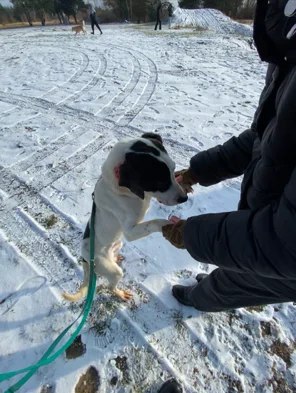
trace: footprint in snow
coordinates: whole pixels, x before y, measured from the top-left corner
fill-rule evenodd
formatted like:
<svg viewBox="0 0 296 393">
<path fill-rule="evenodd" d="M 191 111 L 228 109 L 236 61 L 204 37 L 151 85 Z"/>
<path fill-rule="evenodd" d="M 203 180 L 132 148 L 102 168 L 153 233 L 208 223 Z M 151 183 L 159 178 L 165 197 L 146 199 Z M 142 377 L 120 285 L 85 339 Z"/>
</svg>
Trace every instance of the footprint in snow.
<svg viewBox="0 0 296 393">
<path fill-rule="evenodd" d="M 230 133 L 227 132 L 223 134 L 223 136 L 229 138 L 233 136 L 233 135 L 234 134 Z"/>
<path fill-rule="evenodd" d="M 222 116 L 224 113 L 224 111 L 218 111 L 220 112 L 216 112 L 213 116 L 214 118 Z"/>
<path fill-rule="evenodd" d="M 203 147 L 205 145 L 203 143 L 196 138 L 195 137 L 191 137 L 192 140 L 197 143 L 199 147 Z"/>
</svg>

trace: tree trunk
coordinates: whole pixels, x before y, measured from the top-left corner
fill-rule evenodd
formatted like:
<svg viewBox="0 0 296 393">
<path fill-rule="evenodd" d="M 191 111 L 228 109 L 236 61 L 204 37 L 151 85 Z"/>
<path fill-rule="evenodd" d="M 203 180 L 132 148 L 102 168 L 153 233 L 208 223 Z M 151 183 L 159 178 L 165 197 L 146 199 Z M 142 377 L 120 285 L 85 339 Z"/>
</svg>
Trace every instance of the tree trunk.
<svg viewBox="0 0 296 393">
<path fill-rule="evenodd" d="M 28 22 L 31 27 L 33 26 L 32 20 L 30 14 L 31 13 L 27 10 L 24 11 L 26 12 L 24 12 Z"/>
<path fill-rule="evenodd" d="M 43 8 L 42 10 L 40 10 L 39 14 L 39 18 L 41 22 L 42 24 L 44 19 L 45 21 L 45 13 Z"/>
<path fill-rule="evenodd" d="M 58 19 L 59 19 L 61 25 L 63 23 L 59 12 L 57 12 Z"/>
<path fill-rule="evenodd" d="M 126 5 L 128 14 L 128 18 L 130 22 L 131 21 L 130 16 L 130 9 L 128 0 L 126 0 Z"/>
</svg>

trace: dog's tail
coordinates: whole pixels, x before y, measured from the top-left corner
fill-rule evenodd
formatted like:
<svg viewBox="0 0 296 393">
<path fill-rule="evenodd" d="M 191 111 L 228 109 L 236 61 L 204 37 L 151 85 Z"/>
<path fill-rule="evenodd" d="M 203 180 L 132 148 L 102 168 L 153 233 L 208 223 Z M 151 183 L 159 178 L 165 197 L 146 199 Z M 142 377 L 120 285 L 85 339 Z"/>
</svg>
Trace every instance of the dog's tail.
<svg viewBox="0 0 296 393">
<path fill-rule="evenodd" d="M 64 293 L 62 295 L 64 299 L 73 302 L 78 301 L 80 299 L 84 296 L 86 295 L 88 287 L 84 286 L 79 289 L 79 290 L 76 294 L 72 294 Z"/>
</svg>

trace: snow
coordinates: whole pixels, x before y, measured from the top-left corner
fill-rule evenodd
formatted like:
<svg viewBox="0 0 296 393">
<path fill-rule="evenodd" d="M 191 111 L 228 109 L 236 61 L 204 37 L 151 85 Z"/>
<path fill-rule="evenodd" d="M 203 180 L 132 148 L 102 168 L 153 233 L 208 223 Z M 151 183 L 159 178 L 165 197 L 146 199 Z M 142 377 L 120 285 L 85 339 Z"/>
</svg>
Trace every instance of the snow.
<svg viewBox="0 0 296 393">
<path fill-rule="evenodd" d="M 162 136 L 167 149 L 179 168 L 187 167 L 190 157 L 197 152 L 223 142 L 238 134 L 250 125 L 264 82 L 265 65 L 259 62 L 257 55 L 249 46 L 244 36 L 209 32 L 195 32 L 189 29 L 154 31 L 152 26 L 113 26 L 104 26 L 104 35 L 73 36 L 70 27 L 53 27 L 0 31 L 1 56 L 0 69 L 0 230 L 0 341 L 1 373 L 27 366 L 36 362 L 56 337 L 78 314 L 83 303 L 69 304 L 60 297 L 62 291 L 73 291 L 78 287 L 82 274 L 78 260 L 81 237 L 91 211 L 91 194 L 100 173 L 100 168 L 115 142 L 125 136 L 135 137 L 146 131 L 156 131 Z M 180 378 L 187 392 L 225 392 L 272 393 L 280 383 L 286 393 L 295 391 L 295 352 L 296 315 L 294 304 L 270 306 L 253 310 L 242 309 L 228 313 L 206 314 L 179 305 L 171 295 L 171 285 L 178 283 L 194 284 L 196 273 L 209 272 L 215 268 L 194 261 L 187 252 L 175 249 L 157 233 L 145 239 L 124 245 L 124 277 L 120 286 L 133 290 L 135 300 L 126 304 L 119 303 L 106 291 L 100 291 L 96 296 L 90 316 L 81 336 L 87 352 L 75 359 L 66 359 L 65 355 L 38 371 L 20 391 L 27 393 L 39 393 L 45 384 L 55 387 L 55 393 L 73 392 L 80 377 L 92 365 L 98 370 L 100 377 L 100 392 L 156 392 L 161 383 L 170 376 Z M 146 218 L 167 217 L 173 214 L 185 218 L 197 214 L 235 210 L 239 197 L 240 179 L 234 179 L 209 188 L 195 187 L 195 192 L 186 204 L 170 208 L 153 201 Z M 291 348 L 290 363 L 285 362 L 274 348 L 276 342 Z M 17 378 L 1 383 L 0 390 L 5 391 Z M 115 387 L 109 382 L 118 377 Z M 120 368 L 118 357 L 125 366 Z"/>
<path fill-rule="evenodd" d="M 248 25 L 235 22 L 221 12 L 217 10 L 213 9 L 182 9 L 178 7 L 174 13 L 174 17 L 172 23 L 172 27 L 176 26 L 187 27 L 195 27 L 199 29 L 211 30 L 219 33 L 228 34 L 238 34 L 250 37 L 252 36 L 252 28 Z"/>
</svg>

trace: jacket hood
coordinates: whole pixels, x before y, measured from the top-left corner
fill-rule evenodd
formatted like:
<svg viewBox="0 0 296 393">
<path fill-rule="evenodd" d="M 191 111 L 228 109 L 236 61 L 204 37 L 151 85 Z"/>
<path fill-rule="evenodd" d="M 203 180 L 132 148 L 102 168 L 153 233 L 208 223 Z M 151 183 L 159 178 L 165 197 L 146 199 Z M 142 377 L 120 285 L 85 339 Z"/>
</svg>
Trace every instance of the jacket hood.
<svg viewBox="0 0 296 393">
<path fill-rule="evenodd" d="M 261 60 L 278 65 L 285 63 L 291 63 L 296 64 L 296 0 L 257 0 L 256 10 L 254 24 L 254 41 Z"/>
</svg>

